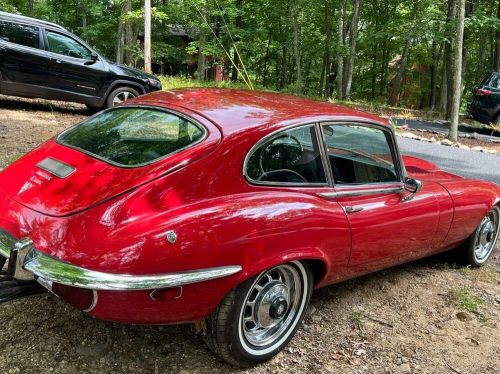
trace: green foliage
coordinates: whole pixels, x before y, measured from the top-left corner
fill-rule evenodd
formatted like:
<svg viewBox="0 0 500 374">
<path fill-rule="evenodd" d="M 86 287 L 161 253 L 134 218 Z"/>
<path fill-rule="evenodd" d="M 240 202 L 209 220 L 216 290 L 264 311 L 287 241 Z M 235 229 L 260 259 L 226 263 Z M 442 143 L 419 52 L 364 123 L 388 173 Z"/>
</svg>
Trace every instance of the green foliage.
<svg viewBox="0 0 500 374">
<path fill-rule="evenodd" d="M 156 73 L 188 74 L 187 61 L 189 57 L 195 66 L 200 54 L 205 57 L 207 69 L 215 64 L 223 66 L 227 77 L 235 70 L 228 55 L 234 60 L 237 47 L 253 84 L 264 88 L 330 98 L 334 96 L 337 76 L 336 66 L 341 57 L 345 64 L 352 54 L 354 58 L 351 99 L 385 102 L 398 70 L 405 43 L 410 38 L 411 44 L 400 97 L 400 105 L 419 109 L 429 107 L 432 88 L 438 97 L 443 83 L 443 46 L 456 36 L 454 20 L 447 21 L 447 0 L 423 0 L 365 0 L 361 3 L 359 24 L 354 55 L 349 45 L 349 36 L 355 0 L 294 0 L 298 10 L 293 18 L 290 0 L 152 0 L 152 56 Z M 115 60 L 119 27 L 128 24 L 132 29 L 135 38 L 123 47 L 132 57 L 131 64 L 141 66 L 143 57 L 143 45 L 137 41 L 143 38 L 143 15 L 142 0 L 131 0 L 131 11 L 123 12 L 125 0 L 34 0 L 34 16 L 61 24 L 87 41 L 111 60 Z M 471 90 L 487 71 L 493 68 L 495 32 L 500 29 L 500 21 L 497 17 L 498 0 L 476 0 L 468 3 L 470 7 L 465 24 L 464 54 L 465 58 L 462 108 L 470 98 Z M 0 0 L 0 9 L 28 15 L 28 0 Z M 337 35 L 340 3 L 344 3 L 344 43 L 340 43 Z M 301 82 L 297 81 L 297 70 L 294 52 L 294 29 L 298 30 L 298 50 L 302 76 Z M 183 29 L 183 35 L 172 35 L 171 27 Z M 243 83 L 241 68 L 237 78 Z"/>
<path fill-rule="evenodd" d="M 478 312 L 478 306 L 484 302 L 482 299 L 475 295 L 467 288 L 461 288 L 453 290 L 453 298 L 456 304 L 459 308 L 469 312 Z"/>
</svg>

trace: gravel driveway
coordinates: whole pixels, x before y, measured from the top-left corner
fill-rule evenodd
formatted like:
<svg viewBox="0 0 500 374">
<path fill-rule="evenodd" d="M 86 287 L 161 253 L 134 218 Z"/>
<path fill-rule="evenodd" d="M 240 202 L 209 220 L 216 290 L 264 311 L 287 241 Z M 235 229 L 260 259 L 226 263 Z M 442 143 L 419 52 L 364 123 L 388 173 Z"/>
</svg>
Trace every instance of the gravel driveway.
<svg viewBox="0 0 500 374">
<path fill-rule="evenodd" d="M 500 373 L 500 251 L 499 247 L 491 263 L 478 271 L 453 266 L 453 256 L 447 255 L 418 261 L 315 291 L 304 323 L 287 348 L 267 363 L 244 371 L 238 371 L 215 358 L 189 326 L 129 326 L 100 321 L 73 309 L 50 294 L 41 295 L 0 304 L 0 373 L 138 373 L 145 374 L 168 373 L 346 373 Z M 0 97 L 0 169 L 45 140 L 82 119 L 89 113 L 77 106 Z M 426 158 L 451 171 L 498 181 L 498 157 L 399 138 L 404 152 Z"/>
<path fill-rule="evenodd" d="M 489 180 L 500 184 L 500 156 L 495 154 L 490 154 L 440 145 L 433 143 L 429 143 L 416 140 L 398 137 L 398 141 L 402 154 L 405 154 L 425 159 L 436 164 L 443 169 L 450 172 L 467 177 Z"/>
</svg>

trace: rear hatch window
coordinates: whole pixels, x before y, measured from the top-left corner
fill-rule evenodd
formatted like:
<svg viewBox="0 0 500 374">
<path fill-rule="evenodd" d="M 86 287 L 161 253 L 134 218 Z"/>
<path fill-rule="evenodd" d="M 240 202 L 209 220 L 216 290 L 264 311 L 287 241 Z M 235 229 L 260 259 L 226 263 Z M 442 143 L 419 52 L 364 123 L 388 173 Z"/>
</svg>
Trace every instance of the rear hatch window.
<svg viewBox="0 0 500 374">
<path fill-rule="evenodd" d="M 59 143 L 74 148 L 114 165 L 122 167 L 138 167 L 152 163 L 193 145 L 203 140 L 206 134 L 205 128 L 177 114 L 154 108 L 136 107 L 120 107 L 105 111 L 94 116 L 61 134 L 57 139 Z"/>
</svg>

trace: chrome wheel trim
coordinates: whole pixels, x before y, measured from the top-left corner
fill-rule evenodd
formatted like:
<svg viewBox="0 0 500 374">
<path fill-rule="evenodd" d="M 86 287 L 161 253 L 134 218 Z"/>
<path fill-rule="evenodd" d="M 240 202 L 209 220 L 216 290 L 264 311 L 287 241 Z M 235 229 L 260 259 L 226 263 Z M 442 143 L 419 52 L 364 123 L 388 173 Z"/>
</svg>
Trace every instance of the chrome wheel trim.
<svg viewBox="0 0 500 374">
<path fill-rule="evenodd" d="M 113 99 L 113 105 L 117 105 L 125 101 L 133 98 L 137 96 L 133 93 L 129 91 L 125 91 L 117 93 Z"/>
<path fill-rule="evenodd" d="M 476 262 L 480 264 L 486 262 L 494 249 L 499 234 L 500 224 L 499 226 L 500 216 L 500 209 L 496 206 L 484 217 L 477 229 L 474 239 L 474 257 Z"/>
<path fill-rule="evenodd" d="M 278 266 L 260 274 L 250 288 L 240 312 L 239 325 L 239 336 L 242 347 L 245 351 L 253 355 L 264 355 L 278 348 L 288 339 L 298 323 L 306 305 L 308 289 L 309 289 L 307 273 L 303 265 L 297 261 L 292 263 Z"/>
</svg>

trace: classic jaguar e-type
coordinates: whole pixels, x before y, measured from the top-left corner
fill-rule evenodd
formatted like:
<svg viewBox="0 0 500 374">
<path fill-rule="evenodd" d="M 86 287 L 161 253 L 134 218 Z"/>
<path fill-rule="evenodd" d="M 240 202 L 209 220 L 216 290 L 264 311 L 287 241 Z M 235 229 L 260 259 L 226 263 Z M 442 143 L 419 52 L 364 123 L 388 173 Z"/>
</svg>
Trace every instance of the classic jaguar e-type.
<svg viewBox="0 0 500 374">
<path fill-rule="evenodd" d="M 482 266 L 492 254 L 499 233 L 500 187 L 492 182 L 466 179 L 441 170 L 430 162 L 411 157 L 401 157 L 392 126 L 379 117 L 328 103 L 271 93 L 216 89 L 184 89 L 150 94 L 96 114 L 25 155 L 0 173 L 0 253 L 4 258 L 0 297 L 5 300 L 37 292 L 40 284 L 75 307 L 101 319 L 136 324 L 196 323 L 213 351 L 228 362 L 243 366 L 258 363 L 278 353 L 294 335 L 305 313 L 313 289 L 454 248 L 471 266 Z"/>
</svg>

